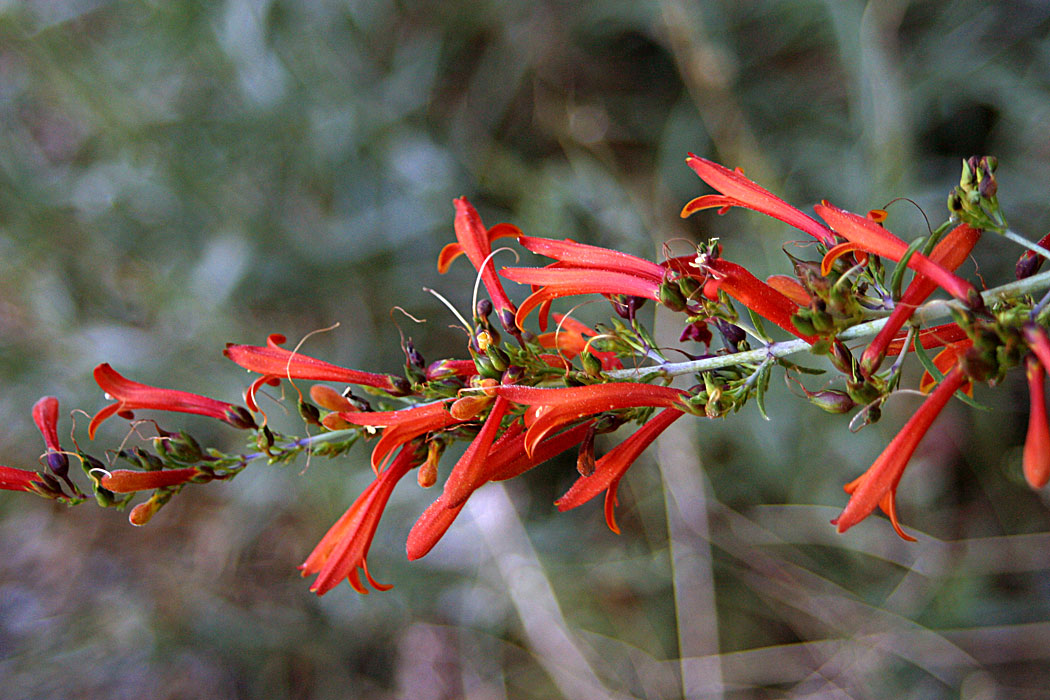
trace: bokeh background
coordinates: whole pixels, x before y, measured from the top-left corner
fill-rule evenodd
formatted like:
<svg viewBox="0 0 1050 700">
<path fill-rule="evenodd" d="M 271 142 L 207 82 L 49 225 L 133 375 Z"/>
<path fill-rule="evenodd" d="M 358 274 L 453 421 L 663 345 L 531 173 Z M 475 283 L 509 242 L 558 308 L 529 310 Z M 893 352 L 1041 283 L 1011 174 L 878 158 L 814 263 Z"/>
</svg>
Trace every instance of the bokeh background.
<svg viewBox="0 0 1050 700">
<path fill-rule="evenodd" d="M 273 331 L 297 339 L 339 323 L 306 341 L 309 354 L 372 371 L 399 371 L 401 331 L 430 359 L 462 352 L 453 319 L 421 286 L 435 287 L 464 309 L 474 278 L 464 261 L 439 278 L 435 255 L 452 237 L 452 197 L 467 195 L 489 224 L 508 220 L 534 236 L 569 237 L 652 257 L 719 235 L 729 255 L 767 273 L 782 269 L 786 226 L 746 212 L 678 219 L 681 204 L 708 189 L 683 165 L 688 150 L 725 162 L 800 205 L 826 199 L 859 212 L 908 196 L 891 208 L 893 229 L 912 237 L 940 221 L 962 157 L 988 153 L 1000 157 L 1000 194 L 1013 228 L 1035 239 L 1050 229 L 1050 5 L 1039 0 L 738 1 L 236 0 L 217 2 L 5 0 L 0 12 L 0 463 L 31 468 L 42 449 L 28 412 L 43 393 L 91 413 L 104 403 L 90 369 L 105 360 L 135 379 L 236 400 L 249 378 L 220 355 L 225 342 L 260 343 Z M 406 481 L 392 500 L 370 555 L 370 570 L 394 590 L 361 598 L 345 586 L 318 600 L 294 568 L 371 478 L 364 447 L 346 458 L 254 467 L 231 483 L 189 488 L 143 529 L 90 505 L 71 510 L 16 493 L 0 497 L 0 685 L 6 698 L 877 698 L 1045 698 L 1050 679 L 1050 503 L 1024 486 L 1018 470 L 1028 402 L 1022 380 L 977 394 L 991 412 L 952 405 L 932 430 L 901 484 L 900 509 L 918 544 L 900 543 L 881 517 L 838 537 L 827 522 L 846 501 L 840 486 L 864 470 L 916 406 L 915 397 L 893 399 L 881 424 L 851 435 L 847 421 L 805 406 L 775 381 L 768 423 L 752 407 L 724 421 L 683 424 L 640 460 L 621 489 L 620 537 L 606 530 L 598 504 L 559 515 L 550 504 L 572 481 L 572 464 L 554 464 L 506 485 L 485 487 L 432 555 L 409 565 L 403 536 L 432 496 Z M 1004 280 L 1019 251 L 988 239 L 966 274 Z M 238 450 L 234 431 L 186 419 L 200 438 Z M 115 420 L 101 432 L 101 448 L 121 441 Z M 271 418 L 293 431 L 298 423 L 271 403 Z M 597 303 L 577 312 L 595 321 L 609 312 Z"/>
</svg>

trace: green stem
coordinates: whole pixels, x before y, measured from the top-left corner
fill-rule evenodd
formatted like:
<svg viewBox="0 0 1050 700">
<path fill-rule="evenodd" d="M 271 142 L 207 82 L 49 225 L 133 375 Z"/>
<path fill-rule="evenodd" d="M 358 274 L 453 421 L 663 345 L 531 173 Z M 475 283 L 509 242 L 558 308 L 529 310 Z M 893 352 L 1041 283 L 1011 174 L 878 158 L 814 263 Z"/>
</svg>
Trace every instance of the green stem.
<svg viewBox="0 0 1050 700">
<path fill-rule="evenodd" d="M 602 374 L 607 378 L 616 380 L 625 379 L 635 379 L 657 371 L 667 378 L 749 363 L 760 363 L 770 358 L 779 358 L 805 351 L 812 346 L 802 338 L 771 343 L 763 348 L 685 362 L 667 363 L 646 367 L 607 371 Z M 1005 284 L 982 293 L 985 303 L 991 304 L 1003 298 L 1029 293 L 1050 287 L 1050 271 L 1029 278 Z M 966 306 L 956 300 L 936 300 L 919 307 L 913 317 L 921 324 L 948 316 L 952 308 L 962 309 Z M 846 341 L 873 336 L 887 323 L 887 317 L 854 325 L 838 334 L 838 339 Z M 1050 258 L 1050 251 L 1045 252 Z"/>
<path fill-rule="evenodd" d="M 1034 243 L 1009 229 L 1008 229 L 1001 234 L 1006 238 L 1032 251 L 1037 253 L 1046 259 L 1050 259 L 1050 251 L 1036 243 Z"/>
</svg>

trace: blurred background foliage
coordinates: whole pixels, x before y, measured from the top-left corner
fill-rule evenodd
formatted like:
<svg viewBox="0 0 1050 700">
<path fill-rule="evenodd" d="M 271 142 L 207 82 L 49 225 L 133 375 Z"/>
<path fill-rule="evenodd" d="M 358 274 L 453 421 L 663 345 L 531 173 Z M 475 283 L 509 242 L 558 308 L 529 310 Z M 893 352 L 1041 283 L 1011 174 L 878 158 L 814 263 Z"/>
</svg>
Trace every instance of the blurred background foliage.
<svg viewBox="0 0 1050 700">
<path fill-rule="evenodd" d="M 31 468 L 41 450 L 28 410 L 43 393 L 93 413 L 103 403 L 89 370 L 104 360 L 135 379 L 235 400 L 249 379 L 220 355 L 224 342 L 260 343 L 273 331 L 297 340 L 317 328 L 304 352 L 372 371 L 400 371 L 399 328 L 429 359 L 462 353 L 450 316 L 421 286 L 433 286 L 465 309 L 474 277 L 464 261 L 439 279 L 436 254 L 452 237 L 452 197 L 467 195 L 490 224 L 508 220 L 532 235 L 573 238 L 652 257 L 719 235 L 728 255 L 764 274 L 782 269 L 786 226 L 746 212 L 678 219 L 680 206 L 706 189 L 682 163 L 688 150 L 725 162 L 800 205 L 826 199 L 857 212 L 894 203 L 889 226 L 909 238 L 940 221 L 962 157 L 988 153 L 1000 157 L 1000 195 L 1014 228 L 1035 239 L 1050 227 L 1050 5 L 1037 0 L 743 1 L 229 0 L 222 2 L 3 1 L 0 9 L 0 463 Z M 1001 388 L 977 393 L 990 413 L 952 405 L 932 431 L 901 484 L 900 508 L 921 542 L 907 546 L 877 517 L 841 537 L 826 523 L 846 501 L 840 485 L 865 469 L 917 404 L 913 397 L 894 399 L 882 423 L 858 434 L 779 389 L 767 423 L 751 408 L 722 422 L 685 425 L 638 463 L 621 491 L 620 538 L 606 531 L 598 505 L 559 515 L 550 504 L 572 480 L 572 465 L 546 467 L 503 488 L 488 486 L 430 557 L 410 565 L 403 558 L 403 535 L 433 495 L 406 484 L 393 498 L 372 550 L 370 570 L 396 589 L 361 599 L 346 586 L 316 600 L 293 569 L 371 478 L 363 447 L 346 459 L 254 468 L 233 483 L 189 488 L 145 528 L 132 529 L 121 514 L 86 506 L 72 511 L 10 493 L 0 501 L 0 682 L 8 698 L 87 697 L 447 698 L 656 697 L 1042 698 L 1050 681 L 1050 522 L 1045 495 L 1028 492 L 1018 474 L 1028 398 L 1015 376 Z M 993 283 L 1010 274 L 1017 250 L 986 239 L 975 270 Z M 239 437 L 206 421 L 166 419 L 233 450 Z M 290 431 L 302 427 L 271 403 L 271 418 Z M 115 420 L 102 431 L 102 446 L 124 437 Z M 608 315 L 599 303 L 577 312 L 591 321 Z M 427 323 L 391 311 L 396 304 Z"/>
</svg>

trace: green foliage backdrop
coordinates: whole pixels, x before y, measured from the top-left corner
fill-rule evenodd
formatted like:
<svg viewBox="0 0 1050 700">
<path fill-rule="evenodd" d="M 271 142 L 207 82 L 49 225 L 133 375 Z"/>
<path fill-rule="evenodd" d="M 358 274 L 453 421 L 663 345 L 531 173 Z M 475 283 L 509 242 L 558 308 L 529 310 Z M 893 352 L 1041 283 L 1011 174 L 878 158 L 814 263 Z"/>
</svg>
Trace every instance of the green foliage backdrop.
<svg viewBox="0 0 1050 700">
<path fill-rule="evenodd" d="M 103 403 L 89 370 L 105 360 L 135 379 L 235 400 L 249 379 L 220 355 L 225 342 L 260 343 L 272 331 L 294 338 L 339 323 L 308 341 L 309 354 L 372 371 L 399 371 L 398 328 L 411 335 L 428 359 L 459 353 L 464 340 L 423 285 L 436 287 L 463 308 L 474 280 L 465 262 L 438 278 L 436 252 L 452 238 L 452 197 L 467 195 L 490 224 L 509 220 L 531 235 L 574 238 L 652 257 L 712 236 L 760 271 L 777 260 L 787 227 L 746 212 L 678 219 L 680 205 L 706 189 L 682 163 L 689 150 L 737 167 L 800 206 L 824 199 L 860 212 L 906 195 L 892 210 L 917 235 L 939 217 L 963 156 L 998 155 L 1000 192 L 1013 227 L 1036 239 L 1050 229 L 1050 8 L 1040 2 L 647 0 L 643 2 L 306 0 L 149 3 L 61 0 L 0 3 L 0 464 L 31 467 L 42 450 L 28 411 L 43 393 L 92 412 Z M 550 504 L 570 482 L 572 466 L 548 467 L 502 490 L 490 485 L 429 558 L 404 562 L 403 536 L 432 495 L 406 485 L 395 494 L 374 546 L 370 569 L 395 590 L 361 599 L 346 586 L 316 600 L 293 569 L 371 477 L 363 448 L 351 459 L 254 468 L 231 484 L 189 488 L 145 528 L 132 529 L 121 514 L 84 507 L 73 511 L 12 493 L 0 499 L 0 675 L 5 697 L 529 698 L 1044 697 L 1050 678 L 1050 524 L 1046 495 L 1029 493 L 1018 474 L 1027 400 L 1019 384 L 982 396 L 991 413 L 953 405 L 931 432 L 901 485 L 901 509 L 921 542 L 905 545 L 877 518 L 839 537 L 827 523 L 846 500 L 840 485 L 862 472 L 914 407 L 913 398 L 890 405 L 884 423 L 852 436 L 846 422 L 802 407 L 783 389 L 767 423 L 750 410 L 719 423 L 692 422 L 638 462 L 623 490 L 620 537 L 606 531 L 597 505 L 558 515 Z M 1004 274 L 1017 251 L 993 241 L 977 270 Z M 197 432 L 226 440 L 231 432 L 201 421 Z M 391 310 L 397 304 L 428 323 L 419 325 Z M 101 439 L 120 441 L 115 421 Z"/>
</svg>

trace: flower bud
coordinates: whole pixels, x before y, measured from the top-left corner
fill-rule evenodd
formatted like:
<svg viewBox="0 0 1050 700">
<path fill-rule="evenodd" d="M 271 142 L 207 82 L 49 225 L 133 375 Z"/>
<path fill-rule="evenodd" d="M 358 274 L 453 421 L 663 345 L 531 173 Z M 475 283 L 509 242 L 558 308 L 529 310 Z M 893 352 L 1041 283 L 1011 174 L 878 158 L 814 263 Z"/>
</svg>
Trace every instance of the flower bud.
<svg viewBox="0 0 1050 700">
<path fill-rule="evenodd" d="M 669 282 L 665 282 L 660 285 L 658 293 L 659 299 L 662 304 L 671 310 L 677 312 L 686 310 L 686 301 L 681 292 L 678 285 Z"/>
<path fill-rule="evenodd" d="M 516 365 L 510 365 L 504 373 L 500 380 L 501 385 L 511 385 L 519 383 L 525 375 L 525 370 L 523 367 Z"/>
<path fill-rule="evenodd" d="M 856 382 L 847 382 L 847 390 L 848 398 L 858 404 L 865 405 L 870 404 L 880 397 L 880 393 L 877 387 L 866 381 L 858 381 Z M 847 411 L 852 407 L 844 409 Z"/>
<path fill-rule="evenodd" d="M 503 372 L 510 366 L 510 358 L 504 350 L 495 345 L 490 345 L 485 352 L 494 369 L 498 372 Z"/>
<path fill-rule="evenodd" d="M 448 409 L 450 414 L 456 419 L 460 421 L 469 421 L 475 418 L 492 404 L 494 399 L 482 393 L 473 393 L 464 396 L 454 401 Z"/>
<path fill-rule="evenodd" d="M 129 514 L 129 521 L 131 525 L 138 527 L 146 525 L 164 504 L 152 498 L 151 499 L 134 507 Z"/>
<path fill-rule="evenodd" d="M 417 482 L 421 488 L 430 488 L 436 483 L 438 472 L 438 465 L 441 457 L 445 449 L 446 445 L 442 440 L 431 440 L 427 446 L 427 456 L 425 461 L 420 466 L 417 473 Z"/>
<path fill-rule="evenodd" d="M 806 391 L 806 396 L 809 401 L 816 406 L 829 413 L 836 414 L 840 414 L 845 413 L 853 409 L 857 404 L 847 393 L 834 390 L 820 390 L 822 391 L 810 392 Z"/>
<path fill-rule="evenodd" d="M 409 381 L 403 377 L 401 377 L 390 375 L 389 377 L 391 388 L 388 392 L 395 397 L 402 397 L 412 394 L 412 388 Z"/>
<path fill-rule="evenodd" d="M 63 453 L 54 451 L 48 453 L 46 459 L 48 467 L 56 476 L 64 478 L 68 473 L 69 464 L 67 456 Z"/>
<path fill-rule="evenodd" d="M 677 283 L 682 296 L 688 301 L 696 299 L 701 294 L 702 286 L 700 282 L 694 278 L 686 276 L 678 279 Z"/>
<path fill-rule="evenodd" d="M 303 400 L 298 400 L 298 410 L 300 415 L 306 423 L 311 425 L 320 426 L 320 412 L 318 408 L 312 404 Z"/>
<path fill-rule="evenodd" d="M 601 376 L 602 364 L 600 359 L 592 353 L 588 351 L 582 351 L 579 356 L 584 370 L 589 376 L 596 377 Z"/>
<path fill-rule="evenodd" d="M 225 410 L 225 414 L 223 420 L 234 427 L 241 429 L 254 429 L 256 424 L 254 419 L 247 409 L 240 406 L 231 405 Z"/>
</svg>

